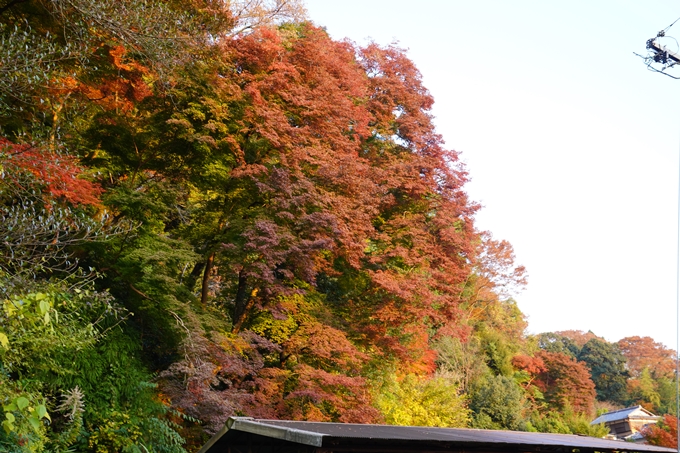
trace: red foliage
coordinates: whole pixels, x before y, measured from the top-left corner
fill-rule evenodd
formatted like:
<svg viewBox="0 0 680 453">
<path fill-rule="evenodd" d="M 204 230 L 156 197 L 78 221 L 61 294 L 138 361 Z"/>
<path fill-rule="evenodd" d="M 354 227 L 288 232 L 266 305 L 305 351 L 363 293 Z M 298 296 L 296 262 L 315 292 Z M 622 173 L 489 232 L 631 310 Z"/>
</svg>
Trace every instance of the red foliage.
<svg viewBox="0 0 680 453">
<path fill-rule="evenodd" d="M 677 433 L 677 427 L 678 421 L 676 417 L 668 414 L 665 414 L 662 421 L 657 424 L 648 424 L 642 428 L 641 433 L 646 439 L 649 444 L 676 449 L 678 448 Z"/>
<path fill-rule="evenodd" d="M 482 232 L 479 246 L 477 271 L 481 281 L 477 292 L 491 292 L 492 294 L 487 297 L 493 300 L 497 298 L 506 299 L 526 286 L 527 280 L 526 270 L 524 266 L 516 265 L 514 250 L 511 244 L 505 240 L 495 240 L 490 232 Z"/>
<path fill-rule="evenodd" d="M 100 202 L 99 197 L 102 192 L 101 187 L 94 183 L 83 178 L 83 168 L 75 157 L 56 153 L 43 148 L 27 144 L 15 144 L 4 138 L 0 137 L 0 152 L 4 156 L 0 162 L 9 178 L 14 179 L 16 184 L 21 183 L 14 177 L 21 173 L 30 173 L 44 188 L 45 193 L 55 200 L 62 200 L 73 204 L 92 205 L 97 206 Z"/>
<path fill-rule="evenodd" d="M 323 421 L 330 421 L 348 423 L 375 423 L 381 419 L 379 413 L 371 404 L 371 397 L 364 378 L 331 373 L 302 364 L 295 368 L 294 390 L 288 393 L 279 401 L 277 414 L 279 418 L 298 420 Z"/>
<path fill-rule="evenodd" d="M 280 347 L 251 332 L 245 332 L 238 337 L 224 339 L 219 346 L 204 337 L 193 335 L 187 342 L 187 354 L 184 360 L 175 363 L 160 374 L 161 390 L 175 408 L 184 413 L 203 421 L 208 432 L 213 433 L 219 430 L 230 415 L 241 414 L 262 418 L 329 421 L 355 423 L 374 423 L 380 421 L 379 411 L 372 407 L 370 392 L 366 380 L 362 377 L 327 371 L 303 362 L 316 353 L 311 347 L 319 344 L 315 340 L 303 348 L 307 357 L 300 356 L 301 362 L 284 367 L 278 366 L 273 358 L 278 356 L 283 351 Z M 332 352 L 327 348 L 325 352 L 321 351 L 322 360 L 328 360 Z"/>
<path fill-rule="evenodd" d="M 433 356 L 427 347 L 428 332 L 448 328 L 460 317 L 461 289 L 475 261 L 477 236 L 471 219 L 477 207 L 469 202 L 462 186 L 468 180 L 455 152 L 444 149 L 441 137 L 436 133 L 429 113 L 433 100 L 421 82 L 420 73 L 400 49 L 371 45 L 364 49 L 332 41 L 325 32 L 306 24 L 294 38 L 273 29 L 260 29 L 245 37 L 224 43 L 224 52 L 237 69 L 215 81 L 229 97 L 238 99 L 244 113 L 238 121 L 243 137 L 234 142 L 240 165 L 232 171 L 231 177 L 252 180 L 269 214 L 266 219 L 253 219 L 240 236 L 246 240 L 243 250 L 251 259 L 239 263 L 241 275 L 259 289 L 263 301 L 270 300 L 296 277 L 313 284 L 320 271 L 333 275 L 338 257 L 351 268 L 367 270 L 371 287 L 355 305 L 350 317 L 358 334 L 429 370 Z M 416 347 L 425 352 L 414 358 L 410 352 Z"/>
<path fill-rule="evenodd" d="M 429 112 L 433 100 L 422 84 L 419 72 L 399 48 L 370 45 L 364 49 L 359 49 L 359 61 L 368 76 L 369 92 L 367 107 L 371 115 L 370 127 L 371 135 L 365 140 L 361 154 L 371 163 L 379 189 L 380 214 L 374 220 L 374 229 L 368 239 L 371 247 L 365 259 L 373 285 L 372 294 L 364 301 L 356 301 L 356 321 L 375 342 L 392 345 L 403 360 L 414 361 L 406 352 L 415 348 L 429 329 L 435 331 L 449 329 L 460 318 L 461 287 L 470 273 L 475 256 L 476 235 L 471 218 L 477 207 L 468 201 L 462 187 L 467 178 L 455 152 L 444 149 L 441 137 L 435 133 Z"/>
<path fill-rule="evenodd" d="M 240 71 L 214 81 L 226 95 L 247 105 L 238 123 L 244 137 L 231 143 L 240 165 L 232 171 L 232 177 L 254 182 L 257 196 L 264 200 L 271 215 L 264 219 L 254 219 L 241 236 L 247 238 L 245 249 L 250 256 L 257 256 L 259 260 L 244 264 L 244 273 L 255 286 L 261 286 L 265 298 L 285 289 L 285 283 L 295 277 L 313 283 L 318 272 L 330 269 L 333 258 L 341 255 L 357 266 L 365 248 L 365 238 L 372 228 L 371 219 L 375 214 L 376 192 L 367 162 L 358 157 L 360 135 L 365 134 L 368 116 L 360 101 L 365 92 L 365 79 L 360 69 L 353 61 L 353 49 L 347 44 L 334 42 L 321 30 L 306 26 L 304 38 L 283 42 L 282 35 L 275 30 L 261 29 L 243 38 L 226 43 L 224 53 Z M 247 152 L 256 146 L 257 154 Z M 287 277 L 283 282 L 276 274 Z"/>
<path fill-rule="evenodd" d="M 578 362 L 565 354 L 540 351 L 535 358 L 542 360 L 545 370 L 537 374 L 534 383 L 543 393 L 547 402 L 559 409 L 570 407 L 576 412 L 592 415 L 593 413 L 596 393 L 594 384 L 590 376 L 590 372 L 584 362 Z"/>
</svg>

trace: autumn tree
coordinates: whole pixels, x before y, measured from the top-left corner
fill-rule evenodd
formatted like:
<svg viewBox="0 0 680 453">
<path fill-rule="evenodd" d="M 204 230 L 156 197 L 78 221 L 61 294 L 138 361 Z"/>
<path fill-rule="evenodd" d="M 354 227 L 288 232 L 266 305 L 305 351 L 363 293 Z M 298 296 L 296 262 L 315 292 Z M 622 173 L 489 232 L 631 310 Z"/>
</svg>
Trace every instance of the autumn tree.
<svg viewBox="0 0 680 453">
<path fill-rule="evenodd" d="M 470 318 L 475 319 L 474 310 L 483 309 L 484 304 L 489 304 L 499 300 L 507 300 L 521 291 L 527 285 L 527 273 L 525 267 L 516 264 L 514 250 L 511 244 L 505 240 L 495 240 L 490 232 L 482 232 L 480 235 L 475 272 L 470 277 L 473 282 L 470 298 L 467 309 L 470 313 Z"/>
<path fill-rule="evenodd" d="M 400 380 L 392 377 L 384 385 L 381 394 L 377 399 L 377 404 L 385 416 L 385 423 L 406 426 L 467 427 L 470 413 L 465 396 L 459 393 L 459 387 L 456 382 L 439 375 L 429 378 L 418 377 L 410 373 Z"/>
<path fill-rule="evenodd" d="M 665 377 L 672 377 L 675 371 L 675 351 L 667 348 L 662 344 L 654 341 L 651 337 L 644 337 L 635 336 L 623 338 L 617 343 L 620 350 L 626 361 L 627 369 L 630 373 L 632 377 L 640 377 L 646 367 L 654 378 Z"/>
<path fill-rule="evenodd" d="M 600 337 L 599 337 L 591 331 L 585 332 L 578 330 L 566 330 L 562 331 L 553 332 L 557 335 L 568 338 L 576 344 L 581 349 L 589 340 L 595 339 L 604 340 Z"/>
<path fill-rule="evenodd" d="M 589 370 L 584 362 L 579 362 L 569 356 L 562 353 L 556 353 L 544 351 L 540 351 L 536 356 L 542 360 L 545 370 L 538 373 L 534 382 L 544 395 L 546 401 L 550 406 L 559 410 L 563 410 L 568 407 L 579 413 L 593 414 L 594 403 L 596 394 L 595 385 L 591 379 Z"/>
<path fill-rule="evenodd" d="M 422 84 L 420 74 L 399 48 L 391 47 L 384 49 L 372 44 L 359 51 L 359 63 L 368 77 L 369 134 L 363 142 L 359 156 L 368 160 L 378 184 L 379 210 L 372 219 L 373 227 L 363 259 L 369 283 L 363 293 L 352 301 L 351 307 L 355 325 L 362 328 L 364 335 L 392 343 L 391 347 L 410 362 L 414 359 L 431 369 L 435 366 L 427 356 L 415 357 L 406 351 L 427 351 L 427 325 L 430 331 L 455 334 L 456 320 L 460 318 L 461 286 L 467 278 L 475 253 L 474 245 L 475 235 L 472 219 L 476 206 L 470 203 L 462 189 L 467 177 L 454 152 L 444 149 L 441 138 L 434 130 L 429 113 L 433 100 Z M 368 309 L 374 313 L 372 317 L 360 316 Z"/>
<path fill-rule="evenodd" d="M 72 271 L 76 266 L 76 258 L 70 247 L 104 236 L 104 222 L 95 220 L 89 214 L 99 211 L 101 188 L 88 179 L 84 169 L 77 160 L 70 156 L 50 151 L 39 145 L 13 143 L 5 138 L 0 138 L 0 168 L 2 172 L 0 183 L 0 231 L 4 239 L 0 245 L 0 276 L 9 278 L 2 287 L 8 291 L 12 279 L 16 284 L 21 278 L 60 272 Z"/>
<path fill-rule="evenodd" d="M 324 30 L 306 22 L 299 0 L 211 1 L 24 0 L 0 5 L 0 101 L 2 112 L 0 207 L 4 222 L 0 230 L 9 241 L 0 247 L 2 273 L 32 267 L 33 283 L 2 290 L 16 306 L 31 307 L 30 317 L 3 317 L 0 323 L 0 395 L 15 401 L 9 410 L 17 422 L 7 435 L 17 441 L 43 413 L 25 411 L 23 398 L 45 407 L 55 423 L 30 434 L 51 448 L 108 451 L 145 449 L 182 453 L 184 435 L 194 449 L 205 434 L 217 432 L 230 415 L 366 423 L 384 422 L 528 429 L 529 387 L 542 382 L 553 408 L 586 406 L 574 394 L 589 395 L 587 385 L 553 362 L 523 364 L 512 360 L 532 347 L 525 339 L 526 320 L 512 297 L 526 282 L 510 244 L 474 229 L 475 206 L 463 191 L 468 176 L 456 152 L 446 148 L 431 119 L 432 97 L 423 85 L 421 75 L 402 49 L 333 41 Z M 4 329 L 45 314 L 61 316 L 62 323 L 27 335 Z M 67 283 L 49 279 L 77 261 L 99 279 Z M 111 225 L 119 226 L 106 241 L 89 241 Z M 50 358 L 39 362 L 40 345 Z M 552 381 L 546 377 L 551 369 L 560 371 Z M 32 383 L 21 388 L 15 376 Z"/>
<path fill-rule="evenodd" d="M 678 421 L 676 417 L 666 414 L 661 421 L 656 424 L 649 424 L 644 427 L 641 432 L 645 438 L 650 444 L 670 448 L 677 449 L 678 444 L 677 435 L 677 431 Z"/>
</svg>

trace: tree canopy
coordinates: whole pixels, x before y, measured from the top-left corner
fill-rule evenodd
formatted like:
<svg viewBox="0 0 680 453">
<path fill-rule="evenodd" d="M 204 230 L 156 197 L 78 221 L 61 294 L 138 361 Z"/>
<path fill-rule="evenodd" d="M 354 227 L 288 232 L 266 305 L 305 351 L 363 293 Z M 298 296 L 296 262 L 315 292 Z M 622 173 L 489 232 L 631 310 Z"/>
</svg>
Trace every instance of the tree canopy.
<svg viewBox="0 0 680 453">
<path fill-rule="evenodd" d="M 475 227 L 476 204 L 466 196 L 467 169 L 434 129 L 431 97 L 416 66 L 399 47 L 336 41 L 307 19 L 298 0 L 217 1 L 207 0 L 21 0 L 0 2 L 0 299 L 0 449 L 13 452 L 69 451 L 182 453 L 196 450 L 233 415 L 306 420 L 519 429 L 601 435 L 586 423 L 598 404 L 642 403 L 658 411 L 671 411 L 672 352 L 647 338 L 631 337 L 612 345 L 590 333 L 570 331 L 528 336 L 526 319 L 514 299 L 527 282 L 527 270 L 518 264 L 511 244 Z"/>
</svg>

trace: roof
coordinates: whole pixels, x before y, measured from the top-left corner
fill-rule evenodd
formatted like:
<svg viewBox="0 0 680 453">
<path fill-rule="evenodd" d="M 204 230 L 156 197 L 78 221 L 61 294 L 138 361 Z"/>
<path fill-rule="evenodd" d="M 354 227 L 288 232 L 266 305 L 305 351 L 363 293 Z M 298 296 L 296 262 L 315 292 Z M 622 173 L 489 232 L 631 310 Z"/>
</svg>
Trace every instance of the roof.
<svg viewBox="0 0 680 453">
<path fill-rule="evenodd" d="M 631 418 L 639 420 L 644 420 L 657 421 L 660 417 L 655 415 L 649 411 L 638 405 L 631 407 L 605 413 L 601 415 L 590 423 L 592 424 L 607 423 L 628 419 Z"/>
<path fill-rule="evenodd" d="M 415 452 L 478 452 L 482 453 L 523 452 L 536 452 L 571 453 L 577 449 L 580 453 L 647 452 L 678 453 L 674 449 L 575 435 L 518 432 L 453 428 L 414 427 L 292 421 L 263 420 L 241 417 L 231 417 L 223 428 L 198 453 L 215 453 L 241 451 L 260 453 L 314 452 L 321 449 L 336 452 L 383 452 L 398 451 L 402 453 Z"/>
</svg>

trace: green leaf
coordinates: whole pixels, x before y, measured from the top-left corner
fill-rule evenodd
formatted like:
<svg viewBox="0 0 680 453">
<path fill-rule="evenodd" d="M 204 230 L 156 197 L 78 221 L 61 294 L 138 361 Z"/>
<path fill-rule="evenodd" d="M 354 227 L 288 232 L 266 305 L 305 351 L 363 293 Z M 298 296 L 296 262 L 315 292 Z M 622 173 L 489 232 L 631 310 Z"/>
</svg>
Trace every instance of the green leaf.
<svg viewBox="0 0 680 453">
<path fill-rule="evenodd" d="M 16 405 L 17 404 L 11 403 L 8 405 L 3 406 L 3 410 L 6 412 L 9 412 L 18 410 L 18 409 Z"/>
<path fill-rule="evenodd" d="M 14 431 L 14 427 L 13 423 L 8 420 L 4 420 L 6 421 L 3 421 L 2 425 L 6 433 L 8 434 Z"/>
<path fill-rule="evenodd" d="M 40 300 L 39 306 L 40 312 L 40 314 L 45 314 L 49 311 L 50 307 L 50 303 L 46 300 Z"/>
<path fill-rule="evenodd" d="M 0 346 L 6 349 L 9 349 L 9 341 L 8 337 L 4 333 L 0 332 Z"/>
<path fill-rule="evenodd" d="M 38 418 L 46 418 L 51 421 L 51 418 L 48 413 L 45 405 L 41 404 L 37 406 L 36 411 L 35 411 L 38 416 Z"/>
<path fill-rule="evenodd" d="M 6 420 L 11 423 L 13 423 L 15 420 L 15 416 L 10 412 L 6 412 L 5 415 Z"/>
<path fill-rule="evenodd" d="M 22 410 L 29 406 L 29 401 L 27 398 L 23 397 L 19 397 L 15 400 L 16 406 L 17 406 L 19 410 Z"/>
<path fill-rule="evenodd" d="M 41 426 L 40 420 L 36 418 L 32 417 L 29 417 L 28 420 L 32 427 L 37 431 Z"/>
</svg>

